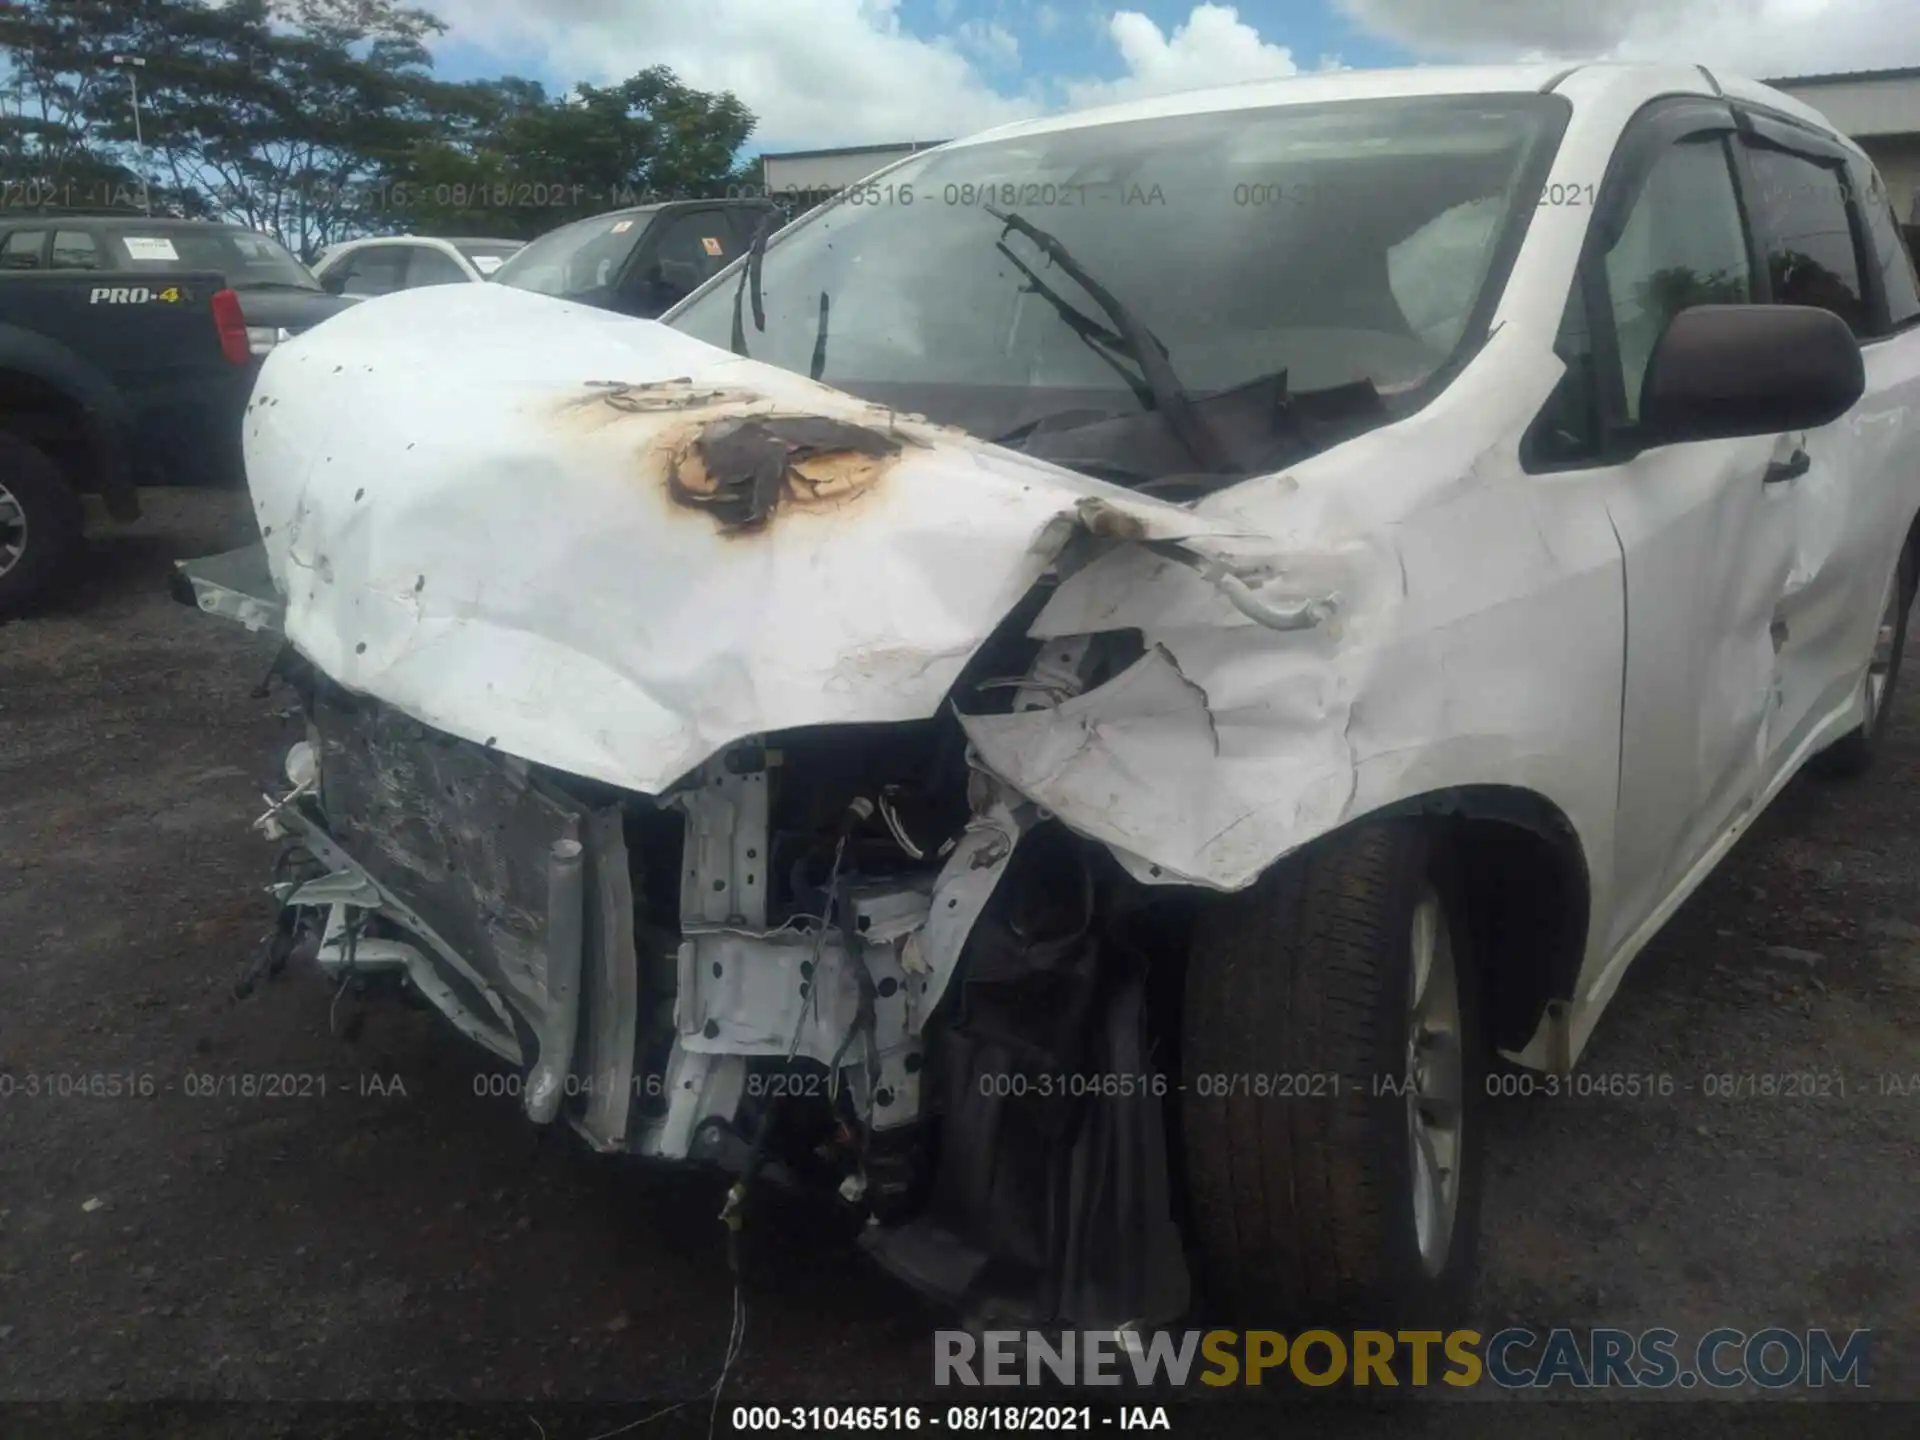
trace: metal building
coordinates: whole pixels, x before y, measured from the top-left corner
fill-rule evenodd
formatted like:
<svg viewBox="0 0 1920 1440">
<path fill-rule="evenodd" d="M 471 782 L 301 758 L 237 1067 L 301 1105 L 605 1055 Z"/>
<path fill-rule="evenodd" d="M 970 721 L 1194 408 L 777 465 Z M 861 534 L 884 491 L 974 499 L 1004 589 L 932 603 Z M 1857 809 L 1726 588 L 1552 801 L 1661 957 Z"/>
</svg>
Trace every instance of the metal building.
<svg viewBox="0 0 1920 1440">
<path fill-rule="evenodd" d="M 1824 74 L 1770 80 L 1765 83 L 1790 94 L 1822 112 L 1835 127 L 1855 140 L 1875 162 L 1887 185 L 1897 214 L 1908 223 L 1920 224 L 1920 68 L 1909 68 Z"/>
<path fill-rule="evenodd" d="M 821 198 L 861 181 L 886 165 L 909 154 L 934 147 L 945 141 L 923 141 L 767 154 L 761 157 L 762 183 L 774 195 Z"/>
<path fill-rule="evenodd" d="M 1765 82 L 1794 96 L 1824 113 L 1835 127 L 1858 142 L 1874 160 L 1886 182 L 1898 214 L 1909 223 L 1920 224 L 1920 67 L 1835 73 L 1774 79 Z M 920 141 L 768 154 L 762 157 L 762 182 L 769 191 L 813 202 L 859 181 L 898 158 L 945 142 Z"/>
</svg>

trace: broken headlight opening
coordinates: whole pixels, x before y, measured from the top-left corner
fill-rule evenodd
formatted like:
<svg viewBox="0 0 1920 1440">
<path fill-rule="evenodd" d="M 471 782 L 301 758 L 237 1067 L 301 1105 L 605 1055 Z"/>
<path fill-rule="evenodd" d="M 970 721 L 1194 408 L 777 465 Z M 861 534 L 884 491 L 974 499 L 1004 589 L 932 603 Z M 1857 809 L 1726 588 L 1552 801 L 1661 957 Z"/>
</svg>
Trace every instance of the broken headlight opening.
<svg viewBox="0 0 1920 1440">
<path fill-rule="evenodd" d="M 1024 634 L 1050 587 L 1040 586 L 971 661 L 940 715 L 920 722 L 818 726 L 737 741 L 656 796 L 563 774 L 448 735 L 341 687 L 296 657 L 280 671 L 299 691 L 309 733 L 286 758 L 289 788 L 260 821 L 288 843 L 273 887 L 281 908 L 265 971 L 310 961 L 345 995 L 391 986 L 429 1003 L 521 1077 L 517 1090 L 533 1123 L 565 1122 L 602 1153 L 710 1164 L 740 1176 L 726 1219 L 752 1179 L 834 1193 L 867 1218 L 862 1247 L 913 1287 L 955 1308 L 1094 1327 L 1180 1314 L 1190 1293 L 1168 1168 L 1168 1091 L 1187 901 L 1181 889 L 1141 887 L 1111 857 L 973 765 L 958 715 L 1013 714 L 1084 693 L 1141 658 L 1137 631 L 1042 645 Z"/>
</svg>

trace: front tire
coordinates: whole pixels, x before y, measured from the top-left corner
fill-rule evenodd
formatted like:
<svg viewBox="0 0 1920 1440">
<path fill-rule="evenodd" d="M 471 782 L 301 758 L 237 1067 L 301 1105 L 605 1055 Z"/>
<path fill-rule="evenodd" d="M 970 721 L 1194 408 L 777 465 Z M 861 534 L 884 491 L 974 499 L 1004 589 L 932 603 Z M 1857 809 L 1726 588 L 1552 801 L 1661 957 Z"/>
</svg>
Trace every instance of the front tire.
<svg viewBox="0 0 1920 1440">
<path fill-rule="evenodd" d="M 1912 605 L 1916 579 L 1916 569 L 1912 546 L 1903 547 L 1894 573 L 1889 582 L 1870 663 L 1862 682 L 1866 715 L 1864 722 L 1814 757 L 1810 768 L 1825 778 L 1842 779 L 1859 777 L 1872 767 L 1884 745 L 1907 638 L 1908 615 Z"/>
<path fill-rule="evenodd" d="M 1212 1298 L 1243 1321 L 1270 1323 L 1276 1313 L 1314 1324 L 1451 1326 L 1465 1311 L 1476 1267 L 1481 1158 L 1478 1098 L 1486 1081 L 1480 1039 L 1479 966 L 1442 835 L 1424 822 L 1398 819 L 1364 823 L 1313 846 L 1202 916 L 1190 954 L 1182 1030 L 1181 1131 L 1195 1237 Z"/>
<path fill-rule="evenodd" d="M 25 610 L 57 580 L 80 545 L 83 512 L 58 466 L 40 449 L 17 436 L 0 431 L 0 619 L 11 618 Z"/>
</svg>

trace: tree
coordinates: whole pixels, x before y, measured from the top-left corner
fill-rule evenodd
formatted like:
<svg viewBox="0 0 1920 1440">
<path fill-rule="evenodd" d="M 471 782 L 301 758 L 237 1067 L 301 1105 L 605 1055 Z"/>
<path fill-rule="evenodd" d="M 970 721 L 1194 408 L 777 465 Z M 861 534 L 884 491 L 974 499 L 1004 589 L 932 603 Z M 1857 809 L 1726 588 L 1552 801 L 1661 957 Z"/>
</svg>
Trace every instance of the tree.
<svg viewBox="0 0 1920 1440">
<path fill-rule="evenodd" d="M 12 176 L 61 179 L 101 174 L 150 180 L 157 209 L 188 215 L 217 216 L 275 232 L 305 252 L 368 220 L 372 178 L 432 129 L 429 39 L 443 22 L 390 0 L 124 0 L 20 0 L 0 22 L 8 63 L 0 159 Z M 113 55 L 138 55 L 143 145 L 138 146 L 129 92 Z"/>
<path fill-rule="evenodd" d="M 394 193 L 406 198 L 398 212 L 410 228 L 429 233 L 478 233 L 528 237 L 588 214 L 654 199 L 722 196 L 733 176 L 733 157 L 754 129 L 754 117 L 732 93 L 713 94 L 686 87 L 667 67 L 652 67 L 615 86 L 579 85 L 570 95 L 554 101 L 529 81 L 501 81 L 470 89 L 463 108 L 475 121 L 459 138 L 438 137 L 418 147 L 394 178 Z"/>
<path fill-rule="evenodd" d="M 614 87 L 583 85 L 557 99 L 536 82 L 516 77 L 452 85 L 434 78 L 429 43 L 445 26 L 429 12 L 388 0 L 18 0 L 0 7 L 0 39 L 8 66 L 0 87 L 0 182 L 12 182 L 0 204 L 21 204 L 24 181 L 69 204 L 78 187 L 104 204 L 135 205 L 144 179 L 156 212 L 228 219 L 275 234 L 309 258 L 324 244 L 358 234 L 402 229 L 536 234 L 569 218 L 656 195 L 724 193 L 735 154 L 753 129 L 754 119 L 734 96 L 689 89 L 666 67 L 653 67 Z M 138 54 L 143 146 L 137 144 L 125 76 L 112 59 L 121 53 Z"/>
<path fill-rule="evenodd" d="M 0 83 L 0 175 L 7 205 L 54 203 L 41 196 L 91 194 L 115 182 L 136 183 L 132 172 L 97 144 L 91 126 L 111 103 L 127 104 L 128 90 L 113 61 L 114 41 L 131 8 L 122 0 L 69 0 L 60 4 L 19 4 L 0 9 L 0 44 L 9 58 L 6 76 Z"/>
<path fill-rule="evenodd" d="M 231 0 L 219 7 L 183 0 L 145 5 L 133 45 L 146 57 L 148 147 L 158 174 L 191 213 L 212 214 L 273 233 L 309 257 L 321 246 L 378 221 L 378 175 L 435 127 L 431 58 L 424 43 L 444 25 L 424 11 L 400 8 L 387 0 Z M 121 145 L 131 140 L 131 118 L 107 121 L 107 134 Z"/>
</svg>

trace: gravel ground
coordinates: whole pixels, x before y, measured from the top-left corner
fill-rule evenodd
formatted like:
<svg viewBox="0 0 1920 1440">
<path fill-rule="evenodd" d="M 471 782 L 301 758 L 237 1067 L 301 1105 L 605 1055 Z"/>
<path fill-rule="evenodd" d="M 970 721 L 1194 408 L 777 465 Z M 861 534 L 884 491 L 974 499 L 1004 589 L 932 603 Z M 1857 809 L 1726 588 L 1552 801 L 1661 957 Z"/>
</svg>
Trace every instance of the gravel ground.
<svg viewBox="0 0 1920 1440">
<path fill-rule="evenodd" d="M 616 1164 L 560 1137 L 538 1140 L 507 1100 L 475 1094 L 486 1061 L 428 1013 L 373 1008 L 352 1041 L 329 1032 L 330 990 L 292 975 L 236 1004 L 228 988 L 268 921 L 266 843 L 247 828 L 295 730 L 273 702 L 250 698 L 273 644 L 166 599 L 167 564 L 251 539 L 244 496 L 167 491 L 150 493 L 148 519 L 99 538 L 86 577 L 48 613 L 0 629 L 0 1084 L 0 1290 L 0 1400 L 631 1400 L 693 1393 L 711 1381 L 732 1320 L 715 1179 Z M 1494 1105 L 1479 1324 L 1875 1329 L 1874 1396 L 1920 1401 L 1920 1226 L 1914 1206 L 1920 1070 L 1920 686 L 1908 685 L 1884 767 L 1864 784 L 1797 783 L 1640 960 L 1589 1049 L 1585 1073 L 1673 1076 L 1670 1097 L 1512 1099 Z M 845 1224 L 795 1201 L 760 1208 L 743 1241 L 748 1329 L 728 1400 L 821 1403 L 921 1397 L 930 1368 L 929 1313 L 858 1259 Z M 1618 1403 L 1530 1407 L 1530 1433 L 1628 1434 Z M 1480 1434 L 1487 1407 L 1426 1405 L 1388 1417 L 1393 1434 Z M 1818 1097 L 1709 1096 L 1707 1076 L 1828 1076 Z M 1655 1406 L 1712 1427 L 1761 1406 Z M 235 1093 L 247 1075 L 288 1076 L 280 1096 Z"/>
</svg>

